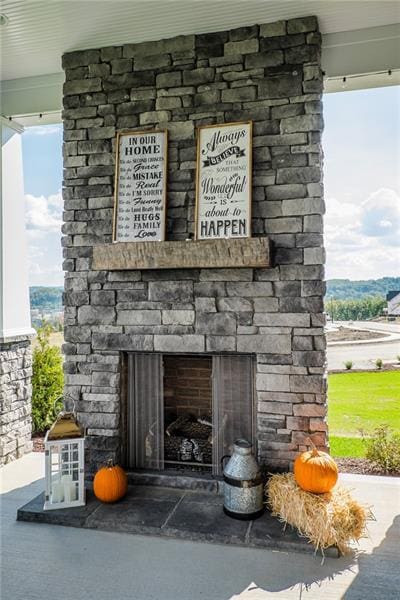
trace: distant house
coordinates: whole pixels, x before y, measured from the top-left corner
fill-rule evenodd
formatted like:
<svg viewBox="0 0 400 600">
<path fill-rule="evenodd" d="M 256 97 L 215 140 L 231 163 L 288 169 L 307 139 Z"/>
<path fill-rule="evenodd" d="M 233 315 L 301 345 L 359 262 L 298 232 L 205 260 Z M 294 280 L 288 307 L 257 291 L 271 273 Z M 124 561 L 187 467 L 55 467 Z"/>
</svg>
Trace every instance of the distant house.
<svg viewBox="0 0 400 600">
<path fill-rule="evenodd" d="M 386 296 L 387 304 L 387 312 L 388 316 L 400 316 L 400 290 L 396 290 L 398 291 L 389 291 Z"/>
</svg>

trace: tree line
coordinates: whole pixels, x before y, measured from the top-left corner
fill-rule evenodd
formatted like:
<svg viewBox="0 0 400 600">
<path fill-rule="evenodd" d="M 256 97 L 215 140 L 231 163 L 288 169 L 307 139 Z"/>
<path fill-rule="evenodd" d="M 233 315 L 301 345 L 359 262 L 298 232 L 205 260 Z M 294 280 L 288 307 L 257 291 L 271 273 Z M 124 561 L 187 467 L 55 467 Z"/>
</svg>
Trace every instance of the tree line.
<svg viewBox="0 0 400 600">
<path fill-rule="evenodd" d="M 400 277 L 382 277 L 384 278 L 376 279 L 352 281 L 347 279 L 335 279 L 327 280 L 326 298 L 330 300 L 332 299 L 341 300 L 348 300 L 381 297 L 385 297 L 387 292 L 393 290 L 400 290 Z"/>
<path fill-rule="evenodd" d="M 43 311 L 48 310 L 54 311 L 55 310 L 62 310 L 62 301 L 63 287 L 58 287 L 32 286 L 30 289 L 30 305 L 33 310 L 34 307 Z"/>
<path fill-rule="evenodd" d="M 345 320 L 363 320 L 370 319 L 383 315 L 383 310 L 387 304 L 385 298 L 377 296 L 375 297 L 366 297 L 361 299 L 339 300 L 333 298 L 325 300 L 325 310 L 329 319 L 342 321 Z"/>
</svg>

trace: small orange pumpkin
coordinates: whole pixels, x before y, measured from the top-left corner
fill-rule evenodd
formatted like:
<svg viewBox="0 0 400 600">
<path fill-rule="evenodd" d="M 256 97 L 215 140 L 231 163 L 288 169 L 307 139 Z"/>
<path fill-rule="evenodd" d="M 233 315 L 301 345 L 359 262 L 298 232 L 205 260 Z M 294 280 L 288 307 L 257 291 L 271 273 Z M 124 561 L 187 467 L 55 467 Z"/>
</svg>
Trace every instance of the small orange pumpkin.
<svg viewBox="0 0 400 600">
<path fill-rule="evenodd" d="M 304 452 L 297 457 L 294 464 L 294 476 L 297 483 L 303 490 L 317 494 L 327 493 L 333 488 L 337 481 L 338 477 L 338 469 L 337 465 L 330 455 L 322 451 L 318 451 L 313 443 L 313 448 L 309 451 Z"/>
<path fill-rule="evenodd" d="M 99 469 L 95 476 L 93 484 L 94 495 L 101 501 L 107 503 L 115 502 L 125 496 L 128 486 L 126 473 L 121 467 L 110 462 L 108 465 Z"/>
</svg>

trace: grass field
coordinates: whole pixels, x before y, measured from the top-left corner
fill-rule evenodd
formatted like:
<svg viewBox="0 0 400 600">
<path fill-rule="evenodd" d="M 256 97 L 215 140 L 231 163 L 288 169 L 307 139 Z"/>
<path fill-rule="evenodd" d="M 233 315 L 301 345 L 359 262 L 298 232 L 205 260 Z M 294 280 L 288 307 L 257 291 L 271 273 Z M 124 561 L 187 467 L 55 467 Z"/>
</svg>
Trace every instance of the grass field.
<svg viewBox="0 0 400 600">
<path fill-rule="evenodd" d="M 329 439 L 331 454 L 336 457 L 346 457 L 361 458 L 365 456 L 365 446 L 362 438 L 350 437 L 343 437 L 331 435 L 330 434 Z"/>
<path fill-rule="evenodd" d="M 379 425 L 384 424 L 390 425 L 395 431 L 400 431 L 400 372 L 394 371 L 377 372 L 329 374 L 328 401 L 328 418 L 331 449 L 333 456 L 346 456 L 359 457 L 364 455 L 364 447 L 360 435 L 360 430 L 364 430 L 367 434 Z"/>
</svg>

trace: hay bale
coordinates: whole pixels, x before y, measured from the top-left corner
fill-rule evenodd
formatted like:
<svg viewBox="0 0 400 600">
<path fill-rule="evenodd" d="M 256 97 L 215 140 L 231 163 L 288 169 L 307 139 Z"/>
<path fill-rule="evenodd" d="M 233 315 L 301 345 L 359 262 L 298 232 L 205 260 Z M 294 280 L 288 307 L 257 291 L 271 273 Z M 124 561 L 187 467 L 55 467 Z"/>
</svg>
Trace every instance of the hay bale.
<svg viewBox="0 0 400 600">
<path fill-rule="evenodd" d="M 312 494 L 301 489 L 297 484 L 292 473 L 272 475 L 266 486 L 267 503 L 271 508 L 273 516 L 277 516 L 281 521 L 294 527 L 315 546 L 316 550 L 334 546 L 343 554 L 348 553 L 350 549 L 349 542 L 354 541 L 356 542 L 366 534 L 366 521 L 373 517 L 370 508 L 362 505 L 351 497 L 350 492 L 339 484 L 330 492 L 325 494 Z"/>
</svg>

